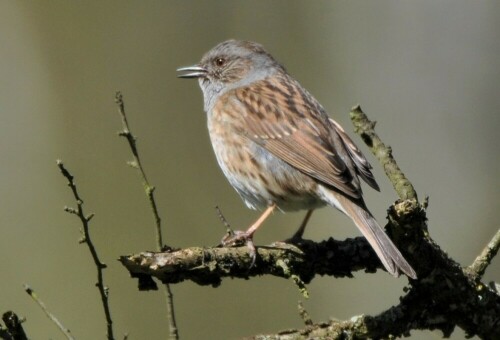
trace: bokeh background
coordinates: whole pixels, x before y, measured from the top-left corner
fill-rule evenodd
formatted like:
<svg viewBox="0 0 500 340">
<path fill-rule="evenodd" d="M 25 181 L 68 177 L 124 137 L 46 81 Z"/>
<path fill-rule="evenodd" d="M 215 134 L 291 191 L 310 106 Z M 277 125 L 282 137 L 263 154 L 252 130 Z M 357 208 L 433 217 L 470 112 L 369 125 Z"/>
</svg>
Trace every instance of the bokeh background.
<svg viewBox="0 0 500 340">
<path fill-rule="evenodd" d="M 177 80 L 175 68 L 196 63 L 208 49 L 228 38 L 255 40 L 265 45 L 347 130 L 352 131 L 347 112 L 357 102 L 377 122 L 377 132 L 392 147 L 399 163 L 422 197 L 430 195 L 429 224 L 432 237 L 457 261 L 468 266 L 498 228 L 500 93 L 500 3 L 496 1 L 355 1 L 229 1 L 86 1 L 0 2 L 0 149 L 2 162 L 0 181 L 0 251 L 1 263 L 0 312 L 11 309 L 28 319 L 24 326 L 32 339 L 63 339 L 59 333 L 21 288 L 27 282 L 78 339 L 104 339 L 104 317 L 95 286 L 95 270 L 86 247 L 78 244 L 80 223 L 61 209 L 75 203 L 54 161 L 62 159 L 75 176 L 87 210 L 96 214 L 90 227 L 97 249 L 109 267 L 105 272 L 116 336 L 129 332 L 131 339 L 166 339 L 165 303 L 162 292 L 141 292 L 116 259 L 125 254 L 154 249 L 153 221 L 137 173 L 124 163 L 131 158 L 126 142 L 116 136 L 121 124 L 114 102 L 114 92 L 122 90 L 133 132 L 139 137 L 139 148 L 150 180 L 155 186 L 167 244 L 178 247 L 214 245 L 224 232 L 213 207 L 218 204 L 234 227 L 246 227 L 258 214 L 246 209 L 220 172 L 209 144 L 201 93 L 195 81 Z M 173 286 L 179 328 L 182 339 L 229 339 L 303 326 L 296 307 L 302 296 L 292 282 L 269 277 L 224 281 L 220 288 L 200 287 L 188 282 Z M 354 279 L 316 278 L 308 287 L 311 297 L 303 303 L 315 322 L 361 314 L 375 314 L 397 303 L 406 281 L 380 272 L 374 275 L 358 273 Z M 339 238 L 358 235 L 352 223 L 331 208 L 316 212 L 305 235 L 317 241 L 333 235 Z M 291 236 L 303 214 L 275 214 L 255 237 L 259 245 Z M 366 188 L 366 201 L 382 224 L 387 207 L 397 198 L 373 157 L 369 155 L 382 190 L 381 194 Z M 500 262 L 497 257 L 485 275 L 485 281 L 500 280 Z M 411 332 L 415 339 L 440 338 L 440 332 Z M 452 338 L 461 339 L 465 335 L 457 329 Z M 358 137 L 354 139 L 368 152 Z"/>
</svg>

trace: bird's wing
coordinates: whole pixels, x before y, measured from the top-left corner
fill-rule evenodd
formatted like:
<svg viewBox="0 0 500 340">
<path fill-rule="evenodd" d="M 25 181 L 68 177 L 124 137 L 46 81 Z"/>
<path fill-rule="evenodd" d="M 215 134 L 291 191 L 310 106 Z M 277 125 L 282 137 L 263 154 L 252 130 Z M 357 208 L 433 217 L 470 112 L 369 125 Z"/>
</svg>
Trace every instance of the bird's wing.
<svg viewBox="0 0 500 340">
<path fill-rule="evenodd" d="M 352 140 L 347 134 L 341 126 L 334 120 L 330 117 L 330 121 L 334 127 L 336 131 L 342 140 L 350 156 L 354 163 L 357 174 L 368 184 L 375 190 L 380 191 L 379 186 L 374 177 L 371 171 L 372 167 L 363 154 Z"/>
<path fill-rule="evenodd" d="M 239 132 L 293 167 L 323 183 L 336 189 L 353 198 L 361 198 L 361 191 L 357 175 L 358 171 L 355 167 L 360 164 L 360 171 L 371 173 L 364 163 L 366 161 L 357 148 L 350 147 L 346 141 L 354 145 L 350 139 L 346 139 L 337 131 L 338 125 L 331 122 L 321 105 L 295 81 L 286 75 L 280 77 L 271 77 L 233 90 L 241 108 L 240 116 L 244 121 L 244 128 Z M 374 178 L 363 174 L 361 178 Z"/>
</svg>

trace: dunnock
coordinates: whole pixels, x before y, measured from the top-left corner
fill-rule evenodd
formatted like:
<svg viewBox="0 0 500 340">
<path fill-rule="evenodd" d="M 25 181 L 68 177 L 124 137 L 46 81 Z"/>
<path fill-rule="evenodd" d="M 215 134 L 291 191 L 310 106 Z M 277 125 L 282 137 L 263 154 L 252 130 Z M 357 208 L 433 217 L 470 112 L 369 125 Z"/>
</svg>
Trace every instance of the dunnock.
<svg viewBox="0 0 500 340">
<path fill-rule="evenodd" d="M 388 272 L 395 276 L 401 271 L 412 278 L 416 278 L 416 273 L 382 229 L 367 208 L 363 200 L 359 177 L 374 189 L 380 190 L 371 172 L 371 166 L 361 152 L 339 124 L 329 117 L 319 102 L 293 78 L 286 71 L 261 45 L 253 42 L 230 40 L 218 45 L 204 55 L 199 64 L 178 69 L 181 78 L 197 78 L 204 95 L 204 108 L 207 113 L 209 134 L 218 163 L 227 178 L 249 208 L 265 210 L 261 217 L 246 231 L 222 242 L 231 245 L 237 240 L 251 240 L 254 233 L 276 207 L 282 211 L 309 210 L 297 234 L 300 237 L 313 210 L 327 204 L 336 208 L 351 218 L 373 248 Z"/>
</svg>

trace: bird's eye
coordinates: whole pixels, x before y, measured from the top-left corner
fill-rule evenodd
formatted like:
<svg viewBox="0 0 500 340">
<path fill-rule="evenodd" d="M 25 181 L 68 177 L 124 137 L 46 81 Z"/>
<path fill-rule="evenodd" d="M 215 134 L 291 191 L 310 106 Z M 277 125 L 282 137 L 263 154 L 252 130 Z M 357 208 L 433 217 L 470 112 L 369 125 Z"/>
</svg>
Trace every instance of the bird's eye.
<svg viewBox="0 0 500 340">
<path fill-rule="evenodd" d="M 226 59 L 222 58 L 223 57 L 220 57 L 216 58 L 214 62 L 216 66 L 221 67 L 225 65 L 226 63 Z"/>
</svg>

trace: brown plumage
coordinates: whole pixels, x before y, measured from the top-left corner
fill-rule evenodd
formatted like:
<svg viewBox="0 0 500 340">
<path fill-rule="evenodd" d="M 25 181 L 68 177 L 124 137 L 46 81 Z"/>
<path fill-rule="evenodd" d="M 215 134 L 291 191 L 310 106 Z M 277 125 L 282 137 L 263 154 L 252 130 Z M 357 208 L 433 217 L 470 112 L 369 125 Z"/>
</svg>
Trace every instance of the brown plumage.
<svg viewBox="0 0 500 340">
<path fill-rule="evenodd" d="M 372 246 L 387 270 L 396 277 L 400 271 L 415 279 L 417 275 L 367 209 L 363 200 L 359 177 L 374 189 L 380 190 L 371 172 L 371 166 L 361 152 L 339 124 L 329 117 L 317 100 L 295 80 L 284 69 L 260 44 L 231 40 L 218 45 L 206 54 L 198 65 L 180 69 L 189 72 L 180 76 L 187 78 L 198 78 L 203 92 L 209 132 L 218 163 L 231 184 L 250 208 L 266 210 L 259 220 L 246 231 L 237 234 L 236 239 L 250 239 L 257 228 L 276 207 L 283 211 L 290 211 L 304 209 L 311 211 L 326 204 L 335 207 L 350 217 Z"/>
</svg>

